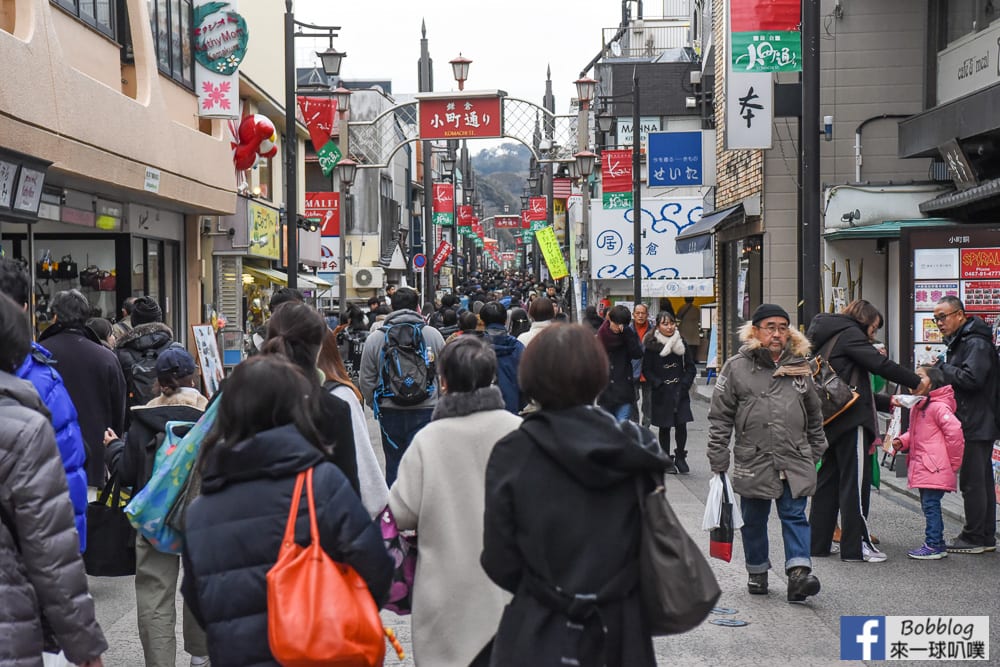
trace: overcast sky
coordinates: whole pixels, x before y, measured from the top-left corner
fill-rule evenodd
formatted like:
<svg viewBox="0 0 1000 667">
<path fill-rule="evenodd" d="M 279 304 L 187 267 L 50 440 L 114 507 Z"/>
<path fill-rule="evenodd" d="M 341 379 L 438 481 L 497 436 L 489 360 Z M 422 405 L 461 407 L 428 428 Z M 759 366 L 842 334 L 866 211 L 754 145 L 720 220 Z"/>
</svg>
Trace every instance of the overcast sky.
<svg viewBox="0 0 1000 667">
<path fill-rule="evenodd" d="M 348 54 L 339 73 L 345 79 L 391 78 L 394 94 L 412 94 L 418 91 L 417 66 L 420 55 L 421 23 L 425 20 L 430 55 L 434 65 L 434 86 L 436 93 L 458 89 L 448 62 L 460 54 L 473 60 L 465 90 L 504 89 L 509 95 L 542 105 L 547 69 L 550 65 L 557 114 L 567 113 L 580 71 L 598 54 L 602 45 L 602 29 L 618 27 L 621 19 L 621 0 L 506 0 L 499 2 L 468 0 L 298 0 L 293 4 L 297 20 L 317 24 L 342 26 L 333 46 Z M 297 39 L 297 66 L 310 66 L 316 58 L 305 57 L 309 40 Z M 646 3 L 645 14 L 650 17 L 656 3 Z"/>
</svg>

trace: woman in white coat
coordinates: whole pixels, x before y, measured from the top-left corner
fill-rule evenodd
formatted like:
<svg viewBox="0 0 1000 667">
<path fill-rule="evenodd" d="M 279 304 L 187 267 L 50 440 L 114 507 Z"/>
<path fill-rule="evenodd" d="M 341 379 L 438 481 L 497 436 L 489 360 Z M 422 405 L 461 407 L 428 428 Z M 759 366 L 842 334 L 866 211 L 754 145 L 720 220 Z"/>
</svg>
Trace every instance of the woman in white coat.
<svg viewBox="0 0 1000 667">
<path fill-rule="evenodd" d="M 483 536 L 486 467 L 495 442 L 518 428 L 522 419 L 506 411 L 500 390 L 493 383 L 497 371 L 494 350 L 477 336 L 461 336 L 444 347 L 437 361 L 441 394 L 430 423 L 418 432 L 401 460 L 398 476 L 390 491 L 389 505 L 401 530 L 416 530 L 419 547 L 413 594 L 412 615 L 413 652 L 416 664 L 437 667 L 476 667 L 488 665 L 494 636 L 509 595 L 490 581 L 480 564 Z"/>
</svg>

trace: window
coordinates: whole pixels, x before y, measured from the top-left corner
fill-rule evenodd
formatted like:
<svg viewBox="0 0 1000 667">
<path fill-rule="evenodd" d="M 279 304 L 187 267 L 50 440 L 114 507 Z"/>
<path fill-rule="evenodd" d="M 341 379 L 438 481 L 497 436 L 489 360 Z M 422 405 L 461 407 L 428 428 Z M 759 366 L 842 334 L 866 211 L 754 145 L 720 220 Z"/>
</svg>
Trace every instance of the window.
<svg viewBox="0 0 1000 667">
<path fill-rule="evenodd" d="M 76 17 L 112 39 L 117 39 L 116 20 L 116 11 L 115 0 L 51 0 L 51 2 L 70 14 Z"/>
<path fill-rule="evenodd" d="M 150 19 L 159 71 L 187 87 L 194 88 L 193 72 L 193 47 L 191 41 L 192 1 L 188 0 L 148 0 Z"/>
</svg>

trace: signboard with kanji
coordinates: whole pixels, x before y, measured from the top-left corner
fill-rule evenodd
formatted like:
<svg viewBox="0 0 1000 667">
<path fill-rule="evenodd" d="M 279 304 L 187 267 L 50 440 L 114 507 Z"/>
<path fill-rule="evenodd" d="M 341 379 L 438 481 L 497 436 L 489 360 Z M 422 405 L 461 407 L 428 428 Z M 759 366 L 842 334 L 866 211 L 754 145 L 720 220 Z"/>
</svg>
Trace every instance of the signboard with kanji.
<svg viewBox="0 0 1000 667">
<path fill-rule="evenodd" d="M 454 186 L 450 183 L 433 183 L 432 219 L 432 223 L 436 225 L 447 226 L 452 226 L 454 219 Z"/>
<path fill-rule="evenodd" d="M 341 266 L 339 238 L 340 230 L 340 192 L 306 192 L 303 213 L 306 218 L 319 222 L 321 238 L 320 259 L 321 263 L 318 269 L 321 278 L 333 280 L 340 271 Z"/>
<path fill-rule="evenodd" d="M 434 273 L 438 273 L 451 253 L 452 251 L 452 246 L 447 240 L 442 240 L 434 253 L 432 267 Z"/>
<path fill-rule="evenodd" d="M 800 28 L 801 18 L 801 0 L 730 0 L 731 67 L 733 71 L 754 72 L 797 72 L 802 70 L 802 53 Z"/>
<path fill-rule="evenodd" d="M 772 145 L 772 134 L 774 109 L 773 98 L 773 75 L 769 73 L 744 73 L 732 72 L 727 78 L 726 123 L 725 146 L 727 150 L 742 149 L 770 149 Z"/>
<path fill-rule="evenodd" d="M 497 215 L 494 219 L 494 227 L 497 229 L 520 229 L 520 216 L 516 215 Z"/>
<path fill-rule="evenodd" d="M 558 280 L 568 275 L 568 271 L 554 230 L 551 226 L 546 226 L 535 232 L 535 237 L 538 243 L 552 279 Z"/>
<path fill-rule="evenodd" d="M 419 114 L 420 136 L 421 140 L 471 138 L 497 138 L 503 135 L 501 97 L 456 97 L 443 99 L 419 99 Z"/>
<path fill-rule="evenodd" d="M 687 132 L 664 132 L 650 133 L 648 140 L 647 162 L 648 166 L 647 184 L 651 187 L 697 186 L 714 184 L 715 132 L 689 131 Z"/>
</svg>

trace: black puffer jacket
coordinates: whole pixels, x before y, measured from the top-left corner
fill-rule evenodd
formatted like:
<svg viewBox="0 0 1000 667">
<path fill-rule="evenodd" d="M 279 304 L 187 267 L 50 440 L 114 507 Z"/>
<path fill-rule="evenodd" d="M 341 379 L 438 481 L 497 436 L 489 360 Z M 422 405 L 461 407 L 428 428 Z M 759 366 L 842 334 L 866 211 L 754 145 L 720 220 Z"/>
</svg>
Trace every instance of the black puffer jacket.
<svg viewBox="0 0 1000 667">
<path fill-rule="evenodd" d="M 856 388 L 860 397 L 851 407 L 825 427 L 826 439 L 831 442 L 860 425 L 872 435 L 877 434 L 874 400 L 869 372 L 912 389 L 917 388 L 920 383 L 919 376 L 879 353 L 870 342 L 862 324 L 849 316 L 838 314 L 818 314 L 812 321 L 807 332 L 814 353 L 818 353 L 827 342 L 837 334 L 841 334 L 828 358 L 829 363 L 841 378 Z M 886 403 L 882 408 L 889 409 Z"/>
<path fill-rule="evenodd" d="M 992 333 L 988 325 L 978 317 L 970 317 L 964 326 L 947 341 L 946 361 L 938 364 L 947 383 L 953 386 L 957 405 L 956 414 L 962 425 L 966 441 L 992 441 L 1000 438 L 994 415 L 999 406 L 995 404 L 994 385 L 998 371 L 997 354 L 992 341 Z"/>
<path fill-rule="evenodd" d="M 615 575 L 636 564 L 640 531 L 635 476 L 663 471 L 667 463 L 651 432 L 628 422 L 619 425 L 609 413 L 590 405 L 558 411 L 538 411 L 526 417 L 519 429 L 500 440 L 491 453 L 486 474 L 483 569 L 497 585 L 515 594 L 503 615 L 495 640 L 492 665 L 547 665 L 574 664 L 631 667 L 655 666 L 652 643 L 636 589 L 598 608 L 598 613 L 586 617 L 582 633 L 567 628 L 568 616 L 541 601 L 536 589 L 538 578 L 571 594 L 597 594 Z"/>
<path fill-rule="evenodd" d="M 132 369 L 135 364 L 151 351 L 157 355 L 170 346 L 183 347 L 174 342 L 174 335 L 172 331 L 167 325 L 157 322 L 153 322 L 137 325 L 122 338 L 116 342 L 115 352 L 120 363 L 129 392 L 128 403 L 130 407 L 143 404 L 148 400 L 133 395 Z"/>
<path fill-rule="evenodd" d="M 313 483 L 321 545 L 335 561 L 349 564 L 363 577 L 379 606 L 386 600 L 394 566 L 382 543 L 380 532 L 341 472 L 290 425 L 260 433 L 232 447 L 220 445 L 206 453 L 201 495 L 193 502 L 186 515 L 183 596 L 207 634 L 211 661 L 214 667 L 276 666 L 268 644 L 266 574 L 276 561 L 286 522 L 297 473 L 315 466 Z M 309 544 L 309 512 L 304 490 L 296 523 L 296 543 Z"/>
<path fill-rule="evenodd" d="M 89 593 L 64 471 L 46 411 L 31 384 L 0 371 L 0 504 L 3 520 L 0 524 L 0 667 L 40 666 L 43 639 L 40 610 L 45 614 L 61 647 L 72 665 L 99 657 L 108 647 L 95 616 L 94 602 Z"/>
</svg>

